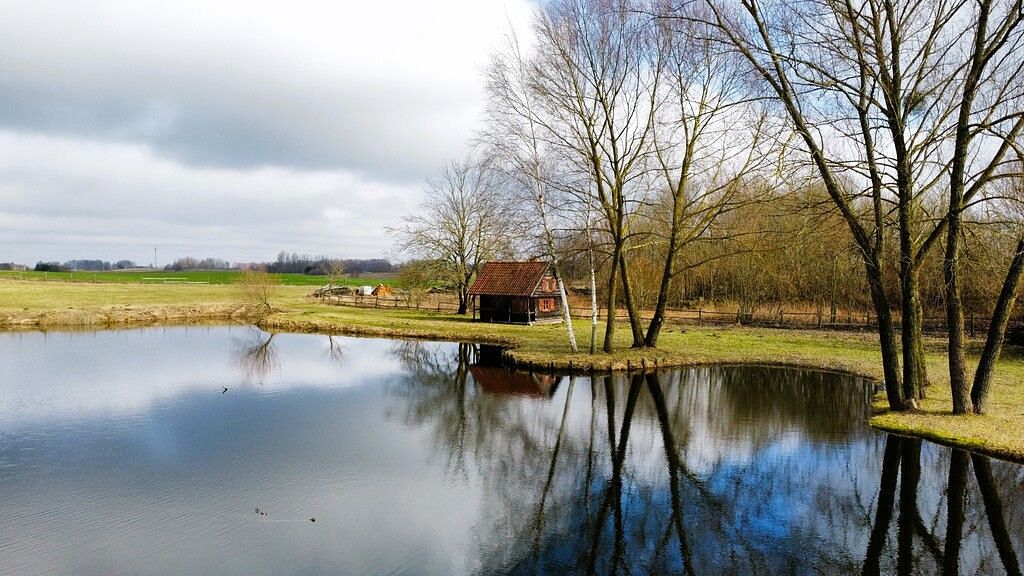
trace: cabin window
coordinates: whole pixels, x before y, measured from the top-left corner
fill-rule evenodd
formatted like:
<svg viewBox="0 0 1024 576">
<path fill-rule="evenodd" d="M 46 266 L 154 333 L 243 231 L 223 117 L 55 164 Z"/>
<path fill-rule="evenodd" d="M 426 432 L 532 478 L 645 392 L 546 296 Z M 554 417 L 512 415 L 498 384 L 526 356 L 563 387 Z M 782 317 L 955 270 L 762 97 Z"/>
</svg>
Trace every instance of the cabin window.
<svg viewBox="0 0 1024 576">
<path fill-rule="evenodd" d="M 553 299 L 548 298 L 544 298 L 539 300 L 539 310 L 542 312 L 552 312 L 555 308 L 555 304 Z"/>
</svg>

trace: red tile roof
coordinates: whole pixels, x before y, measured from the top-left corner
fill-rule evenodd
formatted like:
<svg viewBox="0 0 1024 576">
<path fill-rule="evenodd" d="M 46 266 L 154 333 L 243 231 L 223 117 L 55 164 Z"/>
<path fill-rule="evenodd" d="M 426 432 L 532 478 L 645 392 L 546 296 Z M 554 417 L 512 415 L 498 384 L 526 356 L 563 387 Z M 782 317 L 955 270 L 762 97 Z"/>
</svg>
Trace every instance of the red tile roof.
<svg viewBox="0 0 1024 576">
<path fill-rule="evenodd" d="M 548 264 L 544 262 L 534 261 L 523 262 L 509 261 L 486 262 L 478 274 L 474 284 L 468 293 L 473 295 L 531 296 L 535 291 L 548 268 Z"/>
</svg>

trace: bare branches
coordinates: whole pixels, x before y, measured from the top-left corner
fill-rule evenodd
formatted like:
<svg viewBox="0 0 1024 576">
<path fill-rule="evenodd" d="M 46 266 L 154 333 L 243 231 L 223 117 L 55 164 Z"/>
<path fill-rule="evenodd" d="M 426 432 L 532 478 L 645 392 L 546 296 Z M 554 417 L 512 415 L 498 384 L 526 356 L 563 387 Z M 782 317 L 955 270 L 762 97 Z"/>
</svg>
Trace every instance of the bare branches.
<svg viewBox="0 0 1024 576">
<path fill-rule="evenodd" d="M 463 161 L 454 161 L 435 178 L 428 182 L 427 199 L 417 213 L 407 216 L 402 226 L 394 230 L 400 249 L 412 255 L 439 263 L 439 280 L 458 291 L 460 300 L 459 313 L 465 314 L 468 309 L 468 292 L 471 281 L 484 262 L 511 254 L 514 231 L 501 194 L 496 192 L 500 182 L 493 167 L 485 161 L 471 158 Z"/>
<path fill-rule="evenodd" d="M 273 312 L 272 300 L 278 291 L 279 283 L 277 278 L 262 270 L 249 269 L 243 272 L 237 284 L 242 300 L 246 307 L 251 309 L 254 314 L 261 318 L 266 316 Z"/>
</svg>

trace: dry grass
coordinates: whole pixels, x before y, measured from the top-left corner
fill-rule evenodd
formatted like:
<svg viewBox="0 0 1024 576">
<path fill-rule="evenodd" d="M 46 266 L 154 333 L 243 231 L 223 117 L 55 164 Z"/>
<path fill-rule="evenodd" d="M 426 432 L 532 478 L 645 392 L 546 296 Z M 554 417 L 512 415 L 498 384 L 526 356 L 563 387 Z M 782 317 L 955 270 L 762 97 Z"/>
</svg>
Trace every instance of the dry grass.
<svg viewBox="0 0 1024 576">
<path fill-rule="evenodd" d="M 230 285 L 209 285 L 139 284 L 48 282 L 23 281 L 0 279 L 0 329 L 45 329 L 82 328 L 174 322 L 225 321 L 245 319 L 246 313 L 244 303 L 240 301 L 237 287 Z M 282 299 L 301 300 L 310 289 L 303 286 L 280 287 Z"/>
<path fill-rule="evenodd" d="M 617 333 L 619 351 L 610 355 L 569 354 L 562 325 L 524 327 L 473 323 L 467 318 L 414 310 L 353 308 L 323 305 L 306 297 L 309 287 L 282 286 L 274 304 L 275 312 L 260 321 L 265 328 L 277 330 L 424 338 L 501 343 L 516 347 L 512 354 L 518 364 L 536 367 L 580 370 L 644 368 L 720 363 L 749 363 L 803 366 L 844 371 L 879 378 L 881 374 L 880 357 L 873 334 L 745 328 L 668 327 L 657 350 L 630 350 L 627 326 L 622 325 Z M 90 327 L 154 323 L 243 321 L 246 317 L 236 289 L 229 286 L 203 285 L 134 285 L 45 283 L 0 280 L 0 329 L 44 329 Z M 989 414 L 982 416 L 949 416 L 950 402 L 942 340 L 928 340 L 929 368 L 933 383 L 919 413 L 880 413 L 871 420 L 874 426 L 901 433 L 917 435 L 1007 458 L 1024 461 L 1024 358 L 1018 350 L 1009 350 L 999 366 L 993 383 Z M 581 350 L 588 349 L 590 330 L 587 322 L 575 322 Z"/>
</svg>

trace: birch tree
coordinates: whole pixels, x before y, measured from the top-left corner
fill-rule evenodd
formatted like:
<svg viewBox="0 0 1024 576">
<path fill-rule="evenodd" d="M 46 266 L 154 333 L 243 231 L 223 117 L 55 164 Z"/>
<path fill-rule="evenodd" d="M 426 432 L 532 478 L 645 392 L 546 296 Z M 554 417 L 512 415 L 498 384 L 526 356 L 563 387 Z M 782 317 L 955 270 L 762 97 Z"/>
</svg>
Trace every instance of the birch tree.
<svg viewBox="0 0 1024 576">
<path fill-rule="evenodd" d="M 631 218 L 645 191 L 639 184 L 649 158 L 660 65 L 651 63 L 649 22 L 627 2 L 604 0 L 559 0 L 543 6 L 536 23 L 537 53 L 531 73 L 539 104 L 548 120 L 544 136 L 589 174 L 595 202 L 611 245 L 610 264 L 606 290 L 607 314 L 603 348 L 607 353 L 614 349 L 615 313 L 620 297 L 628 312 L 633 346 L 644 346 L 644 337 L 639 311 L 634 301 L 627 260 L 631 231 Z"/>
<path fill-rule="evenodd" d="M 578 349 L 564 277 L 561 270 L 552 219 L 553 206 L 552 196 L 556 189 L 549 184 L 555 176 L 552 165 L 557 161 L 547 149 L 541 135 L 545 123 L 532 86 L 528 62 L 523 56 L 517 37 L 511 35 L 506 52 L 496 55 L 488 74 L 487 90 L 489 98 L 488 113 L 488 125 L 483 135 L 483 140 L 501 164 L 505 166 L 505 172 L 519 196 L 525 196 L 530 220 L 536 219 L 540 224 L 538 243 L 545 257 L 551 265 L 556 279 L 570 349 L 576 353 Z"/>
</svg>

